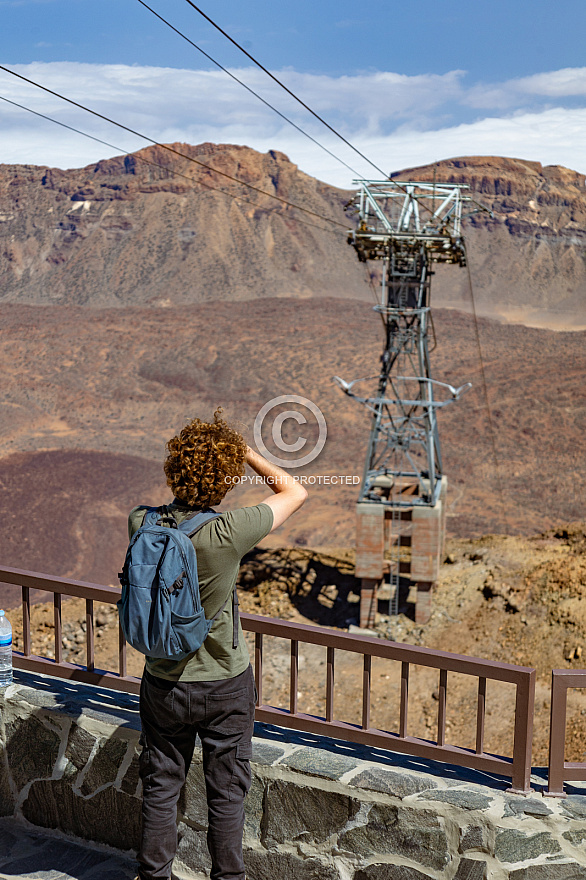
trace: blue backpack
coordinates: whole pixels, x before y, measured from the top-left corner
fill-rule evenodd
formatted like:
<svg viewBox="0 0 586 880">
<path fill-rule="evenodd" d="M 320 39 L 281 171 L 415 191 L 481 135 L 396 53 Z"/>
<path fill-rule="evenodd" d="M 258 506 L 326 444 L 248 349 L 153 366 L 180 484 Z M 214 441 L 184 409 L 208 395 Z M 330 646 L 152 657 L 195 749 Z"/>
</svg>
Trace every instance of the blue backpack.
<svg viewBox="0 0 586 880">
<path fill-rule="evenodd" d="M 196 512 L 178 524 L 167 506 L 156 508 L 148 508 L 142 525 L 130 540 L 122 572 L 118 575 L 122 586 L 121 597 L 117 604 L 122 629 L 128 643 L 138 651 L 152 658 L 182 659 L 200 648 L 208 634 L 213 623 L 225 608 L 228 599 L 214 618 L 207 620 L 201 603 L 197 572 L 196 552 L 190 539 L 204 524 L 221 515 L 211 510 Z M 233 596 L 234 609 L 233 648 L 238 646 L 238 600 L 235 586 Z"/>
</svg>

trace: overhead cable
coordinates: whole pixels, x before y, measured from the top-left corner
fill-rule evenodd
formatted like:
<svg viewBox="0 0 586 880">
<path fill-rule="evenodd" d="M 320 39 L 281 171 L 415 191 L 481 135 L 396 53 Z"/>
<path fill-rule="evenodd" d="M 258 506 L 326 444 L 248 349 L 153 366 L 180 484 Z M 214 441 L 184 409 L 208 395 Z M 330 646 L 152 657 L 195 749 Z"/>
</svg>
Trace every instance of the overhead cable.
<svg viewBox="0 0 586 880">
<path fill-rule="evenodd" d="M 164 165 L 150 160 L 138 153 L 128 153 L 125 148 L 106 141 L 61 121 L 0 95 L 0 100 L 82 136 L 121 152 L 122 154 L 129 155 L 147 165 L 163 170 L 174 177 L 180 177 L 195 185 L 220 194 L 239 202 L 243 202 L 254 207 L 261 207 L 259 203 L 251 201 L 243 196 L 231 193 L 226 190 L 216 187 Z M 321 230 L 325 232 L 334 232 L 335 230 L 323 227 L 307 221 L 298 219 L 297 221 L 303 225 Z M 20 185 L 39 185 L 35 180 L 29 184 Z"/>
<path fill-rule="evenodd" d="M 194 42 L 187 36 L 150 6 L 143 0 L 137 0 L 141 5 L 193 47 L 218 68 L 240 85 L 286 122 L 358 177 L 362 176 L 356 170 L 310 134 L 288 117 L 232 72 L 226 68 Z"/>
<path fill-rule="evenodd" d="M 467 248 L 465 246 L 466 266 L 471 300 L 475 338 L 477 347 L 484 401 L 487 415 L 490 442 L 494 461 L 497 490 L 500 499 L 505 525 L 509 526 L 501 474 L 500 462 L 497 449 L 493 417 L 489 397 L 484 363 L 473 284 Z"/>
<path fill-rule="evenodd" d="M 289 207 L 329 223 L 347 230 L 347 225 L 306 208 L 302 207 L 283 198 L 264 190 L 205 163 L 176 149 L 170 145 L 161 143 L 150 137 L 84 105 L 22 75 L 0 64 L 0 69 L 11 75 L 52 95 L 90 114 L 107 122 L 173 154 L 189 161 L 218 175 L 258 193 L 281 203 Z"/>
<path fill-rule="evenodd" d="M 389 175 L 373 162 L 300 98 L 270 71 L 255 58 L 241 45 L 224 30 L 191 0 L 186 0 L 186 2 L 247 57 L 260 69 L 284 90 L 320 122 L 364 160 L 381 174 L 384 179 L 388 179 Z"/>
</svg>

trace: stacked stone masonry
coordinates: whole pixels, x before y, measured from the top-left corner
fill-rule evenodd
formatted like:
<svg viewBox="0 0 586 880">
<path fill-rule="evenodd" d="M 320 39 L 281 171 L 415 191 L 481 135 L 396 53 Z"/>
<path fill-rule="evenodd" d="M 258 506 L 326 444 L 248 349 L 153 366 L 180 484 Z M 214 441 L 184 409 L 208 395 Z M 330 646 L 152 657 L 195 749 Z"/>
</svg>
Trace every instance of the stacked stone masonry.
<svg viewBox="0 0 586 880">
<path fill-rule="evenodd" d="M 253 783 L 247 803 L 245 847 L 248 880 L 546 880 L 586 880 L 586 795 L 571 794 L 564 800 L 544 799 L 539 791 L 526 798 L 506 793 L 506 782 L 457 769 L 316 737 L 304 737 L 277 728 L 260 727 L 253 747 Z M 127 851 L 136 848 L 140 828 L 139 727 L 136 698 L 18 672 L 16 683 L 1 694 L 0 814 L 25 819 L 32 824 Z M 210 866 L 205 840 L 207 818 L 200 753 L 196 754 L 180 803 L 179 844 L 176 866 L 182 876 L 206 877 Z"/>
</svg>

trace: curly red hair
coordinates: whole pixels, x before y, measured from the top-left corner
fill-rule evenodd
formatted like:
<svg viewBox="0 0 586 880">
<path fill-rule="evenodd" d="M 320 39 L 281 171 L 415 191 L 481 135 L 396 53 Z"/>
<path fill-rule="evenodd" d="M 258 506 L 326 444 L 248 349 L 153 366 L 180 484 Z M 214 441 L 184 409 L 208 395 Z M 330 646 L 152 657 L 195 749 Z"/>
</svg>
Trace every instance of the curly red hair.
<svg viewBox="0 0 586 880">
<path fill-rule="evenodd" d="M 164 464 L 164 469 L 168 484 L 177 499 L 189 505 L 203 509 L 218 504 L 244 473 L 244 464 L 247 446 L 241 434 L 229 426 L 221 417 L 222 408 L 215 410 L 213 424 L 195 418 L 166 444 L 168 454 Z"/>
</svg>

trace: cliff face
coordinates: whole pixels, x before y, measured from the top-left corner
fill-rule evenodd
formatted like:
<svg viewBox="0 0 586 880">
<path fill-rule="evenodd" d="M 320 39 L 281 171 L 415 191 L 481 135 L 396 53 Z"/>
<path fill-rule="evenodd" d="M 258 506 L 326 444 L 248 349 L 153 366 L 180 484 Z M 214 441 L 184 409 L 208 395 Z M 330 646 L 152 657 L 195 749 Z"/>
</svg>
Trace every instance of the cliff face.
<svg viewBox="0 0 586 880">
<path fill-rule="evenodd" d="M 303 173 L 280 152 L 261 154 L 246 147 L 205 144 L 195 146 L 176 144 L 175 149 L 216 169 L 211 171 L 157 147 L 70 171 L 31 166 L 0 166 L 0 297 L 3 301 L 100 306 L 169 305 L 278 296 L 309 297 L 333 296 L 370 299 L 366 271 L 346 244 L 344 204 L 351 194 L 323 184 Z M 468 184 L 474 196 L 494 213 L 469 216 L 464 225 L 479 312 L 547 326 L 586 326 L 586 177 L 564 168 L 508 158 L 475 157 L 455 159 L 400 172 L 400 179 L 436 179 Z M 468 273 L 451 267 L 439 267 L 433 288 L 434 304 L 470 308 Z M 335 226 L 236 184 L 216 171 L 237 177 L 264 191 L 342 224 Z"/>
<path fill-rule="evenodd" d="M 216 169 L 343 225 L 336 226 L 296 210 L 160 148 L 152 146 L 135 155 L 108 160 L 76 170 L 65 171 L 29 166 L 0 166 L 0 284 L 4 301 L 102 306 L 122 305 L 175 305 L 221 299 L 232 300 L 270 296 L 364 296 L 365 272 L 345 243 L 344 203 L 349 196 L 302 173 L 282 154 L 273 152 L 262 155 L 246 147 L 174 144 L 175 149 Z"/>
<path fill-rule="evenodd" d="M 464 224 L 477 303 L 482 313 L 500 315 L 546 326 L 570 328 L 584 325 L 586 321 L 586 177 L 561 166 L 543 166 L 539 163 L 515 159 L 488 157 L 470 157 L 450 160 L 401 172 L 400 177 L 427 180 L 441 180 L 468 185 L 473 196 L 494 213 L 492 219 L 486 214 L 473 214 Z M 460 307 L 471 301 L 466 273 L 440 267 L 434 287 L 436 303 Z"/>
</svg>

